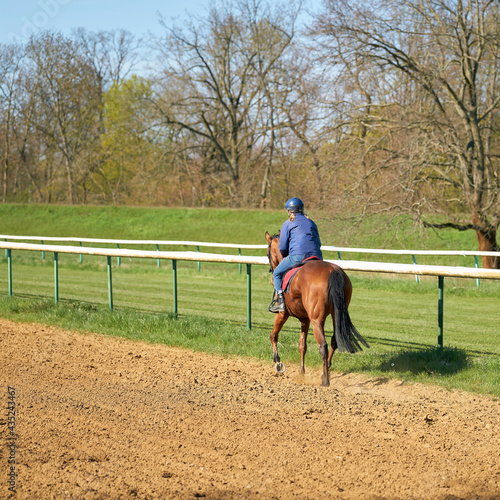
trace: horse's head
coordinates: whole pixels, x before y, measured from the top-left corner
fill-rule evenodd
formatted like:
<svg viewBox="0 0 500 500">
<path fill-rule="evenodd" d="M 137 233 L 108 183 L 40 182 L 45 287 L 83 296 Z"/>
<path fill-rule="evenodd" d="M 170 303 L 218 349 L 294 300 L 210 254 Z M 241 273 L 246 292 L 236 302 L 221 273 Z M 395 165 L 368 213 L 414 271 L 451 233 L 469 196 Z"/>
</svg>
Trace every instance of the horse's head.
<svg viewBox="0 0 500 500">
<path fill-rule="evenodd" d="M 281 253 L 279 249 L 279 241 L 280 231 L 272 236 L 267 232 L 265 234 L 266 240 L 268 243 L 268 248 L 267 255 L 269 260 L 270 268 L 270 272 L 273 272 L 276 267 L 282 259 Z"/>
</svg>

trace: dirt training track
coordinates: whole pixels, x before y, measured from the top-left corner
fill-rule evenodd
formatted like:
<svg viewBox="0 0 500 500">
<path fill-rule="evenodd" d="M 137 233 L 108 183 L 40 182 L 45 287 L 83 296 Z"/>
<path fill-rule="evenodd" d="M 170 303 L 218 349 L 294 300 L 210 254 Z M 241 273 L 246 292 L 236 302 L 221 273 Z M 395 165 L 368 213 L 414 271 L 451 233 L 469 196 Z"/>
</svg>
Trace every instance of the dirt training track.
<svg viewBox="0 0 500 500">
<path fill-rule="evenodd" d="M 93 335 L 83 335 L 34 324 L 17 324 L 0 319 L 0 429 L 2 440 L 0 455 L 0 498 L 37 499 L 63 498 L 92 499 L 164 498 L 169 499 L 323 499 L 500 499 L 500 403 L 491 399 L 463 393 L 333 372 L 330 388 L 318 388 L 319 371 L 301 384 L 296 378 L 297 367 L 288 366 L 284 377 L 274 375 L 272 363 L 215 357 L 172 348 Z M 8 491 L 10 424 L 15 423 L 15 494 Z M 7 419 L 8 386 L 15 390 L 15 422 Z"/>
</svg>

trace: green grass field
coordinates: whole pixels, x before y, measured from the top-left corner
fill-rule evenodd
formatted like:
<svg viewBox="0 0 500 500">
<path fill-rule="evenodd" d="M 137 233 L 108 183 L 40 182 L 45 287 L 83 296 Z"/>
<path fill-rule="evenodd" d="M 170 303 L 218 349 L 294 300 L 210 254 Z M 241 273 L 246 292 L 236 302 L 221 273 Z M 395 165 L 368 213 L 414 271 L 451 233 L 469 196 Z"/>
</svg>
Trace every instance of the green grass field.
<svg viewBox="0 0 500 500">
<path fill-rule="evenodd" d="M 82 331 L 91 331 L 177 346 L 228 356 L 250 356 L 272 362 L 269 336 L 274 316 L 266 311 L 273 292 L 267 266 L 252 266 L 252 331 L 246 330 L 246 271 L 240 274 L 238 264 L 202 264 L 199 271 L 196 262 L 179 262 L 177 270 L 179 319 L 173 317 L 172 267 L 170 262 L 142 259 L 113 261 L 113 287 L 114 311 L 109 311 L 106 262 L 104 257 L 84 257 L 81 264 L 78 255 L 59 255 L 59 304 L 54 304 L 54 271 L 52 254 L 13 252 L 13 297 L 8 297 L 7 262 L 2 252 L 0 263 L 0 315 L 18 321 L 36 321 Z M 434 384 L 496 396 L 500 396 L 500 349 L 498 338 L 500 282 L 484 281 L 477 288 L 475 280 L 445 278 L 444 349 L 437 348 L 437 278 L 423 278 L 418 284 L 412 276 L 391 277 L 350 272 L 355 289 L 349 312 L 354 323 L 372 347 L 355 355 L 335 354 L 333 369 Z M 206 241 L 262 245 L 265 231 L 276 232 L 283 220 L 283 212 L 215 210 L 5 205 L 0 207 L 1 233 L 15 235 Z M 424 238 L 417 239 L 409 226 L 406 233 L 399 231 L 399 244 L 387 248 L 441 249 L 474 250 L 474 244 L 461 233 L 439 236 L 432 232 Z M 351 241 L 330 241 L 323 236 L 335 231 L 327 226 L 327 214 L 311 214 L 318 222 L 324 245 L 382 248 L 391 235 L 380 235 L 377 241 L 360 234 Z M 286 364 L 298 363 L 299 322 L 291 317 L 280 337 L 280 355 Z M 305 367 L 319 367 L 320 359 L 316 343 L 311 333 Z M 428 258 L 424 263 L 464 265 L 463 261 L 446 262 L 441 258 Z M 377 231 L 379 221 L 366 229 L 366 236 Z M 256 255 L 264 253 L 257 250 L 244 253 Z M 331 337 L 333 327 L 329 322 L 327 332 Z M 340 228 L 336 228 L 337 234 L 347 234 Z"/>
</svg>

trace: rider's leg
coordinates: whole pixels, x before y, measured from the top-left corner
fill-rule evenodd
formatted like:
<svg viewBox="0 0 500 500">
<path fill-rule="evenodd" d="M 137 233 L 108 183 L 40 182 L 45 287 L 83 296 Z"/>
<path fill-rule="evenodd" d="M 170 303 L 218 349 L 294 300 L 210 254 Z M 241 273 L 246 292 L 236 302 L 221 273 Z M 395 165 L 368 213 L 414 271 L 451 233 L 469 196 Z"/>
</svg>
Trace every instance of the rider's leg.
<svg viewBox="0 0 500 500">
<path fill-rule="evenodd" d="M 304 258 L 304 255 L 291 255 L 293 256 L 288 256 L 281 261 L 275 269 L 273 273 L 273 281 L 275 289 L 277 296 L 275 304 L 272 302 L 269 308 L 270 312 L 281 312 L 285 310 L 285 305 L 282 287 L 282 281 L 283 277 L 286 272 L 302 262 Z"/>
</svg>

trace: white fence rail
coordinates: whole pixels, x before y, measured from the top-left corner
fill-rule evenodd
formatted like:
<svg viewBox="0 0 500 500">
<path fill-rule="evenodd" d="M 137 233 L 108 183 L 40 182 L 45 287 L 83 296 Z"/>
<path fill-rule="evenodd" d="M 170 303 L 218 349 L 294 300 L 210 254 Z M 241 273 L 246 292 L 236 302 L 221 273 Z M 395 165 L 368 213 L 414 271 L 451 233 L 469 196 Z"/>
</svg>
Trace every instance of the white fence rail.
<svg viewBox="0 0 500 500">
<path fill-rule="evenodd" d="M 60 253 L 117 257 L 140 258 L 193 261 L 269 265 L 267 257 L 203 253 L 188 251 L 153 251 L 116 248 L 82 247 L 72 246 L 22 243 L 18 242 L 0 242 L 0 248 L 30 251 L 40 251 Z M 500 270 L 453 266 L 421 265 L 371 262 L 347 260 L 336 260 L 324 259 L 330 262 L 340 265 L 344 270 L 383 273 L 471 278 L 492 279 L 500 279 Z M 111 240 L 102 240 L 108 242 Z"/>
<path fill-rule="evenodd" d="M 248 249 L 267 249 L 267 245 L 263 244 L 239 244 L 189 241 L 163 240 L 138 240 L 116 239 L 81 238 L 69 237 L 51 237 L 29 236 L 7 235 L 0 235 L 0 239 L 7 241 L 29 241 L 79 243 L 91 243 L 121 245 L 140 245 L 173 246 L 186 246 L 221 248 Z M 500 257 L 500 252 L 470 251 L 454 251 L 444 250 L 440 251 L 432 250 L 412 250 L 374 249 L 347 247 L 342 247 L 323 245 L 321 250 L 328 251 L 346 253 L 365 253 L 369 254 L 439 256 L 495 256 Z"/>
<path fill-rule="evenodd" d="M 54 252 L 55 300 L 58 301 L 58 253 L 73 254 L 80 254 L 107 257 L 108 267 L 108 289 L 110 310 L 113 307 L 111 257 L 145 258 L 171 260 L 173 269 L 174 291 L 174 313 L 177 317 L 177 276 L 176 265 L 177 261 L 196 261 L 247 264 L 247 327 L 251 329 L 251 265 L 269 265 L 266 257 L 217 254 L 193 252 L 178 252 L 137 250 L 57 245 L 36 244 L 17 242 L 0 242 L 0 249 L 6 249 L 8 264 L 8 279 L 9 295 L 12 295 L 12 250 L 50 252 Z M 444 277 L 453 277 L 500 280 L 500 270 L 464 267 L 386 263 L 345 260 L 327 260 L 340 266 L 347 271 L 356 271 L 378 273 L 403 274 L 434 276 L 438 277 L 439 294 L 438 309 L 438 323 L 439 327 L 438 340 L 439 345 L 443 346 L 443 323 Z M 113 240 L 99 240 L 108 243 Z M 178 242 L 178 244 L 186 244 L 189 242 Z M 123 242 L 128 240 L 114 240 Z M 222 246 L 217 243 L 213 246 Z"/>
</svg>

